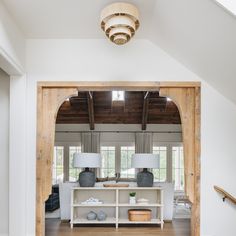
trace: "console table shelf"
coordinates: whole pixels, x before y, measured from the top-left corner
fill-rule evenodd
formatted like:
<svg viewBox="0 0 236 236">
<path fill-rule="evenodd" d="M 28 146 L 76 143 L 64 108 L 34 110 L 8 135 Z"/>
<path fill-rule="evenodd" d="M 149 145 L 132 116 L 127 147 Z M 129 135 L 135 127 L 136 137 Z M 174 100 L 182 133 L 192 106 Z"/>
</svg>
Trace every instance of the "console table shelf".
<svg viewBox="0 0 236 236">
<path fill-rule="evenodd" d="M 94 187 L 90 188 L 78 187 L 73 187 L 71 191 L 71 229 L 76 224 L 114 224 L 118 228 L 119 224 L 155 224 L 160 225 L 162 229 L 164 224 L 163 217 L 163 188 L 159 187 L 110 187 Z M 133 208 L 148 209 L 152 209 L 152 217 L 151 221 L 141 221 L 139 222 L 129 221 L 128 216 L 128 210 Z M 107 219 L 104 221 L 92 220 L 87 220 L 86 215 L 91 210 L 97 212 L 102 209 L 107 215 Z M 150 203 L 146 204 L 129 204 L 129 192 L 136 192 L 136 199 L 143 198 L 148 199 Z M 85 201 L 91 197 L 95 197 L 104 202 L 103 204 L 80 204 Z"/>
<path fill-rule="evenodd" d="M 71 206 L 76 207 L 116 207 L 116 204 L 74 204 Z"/>
</svg>

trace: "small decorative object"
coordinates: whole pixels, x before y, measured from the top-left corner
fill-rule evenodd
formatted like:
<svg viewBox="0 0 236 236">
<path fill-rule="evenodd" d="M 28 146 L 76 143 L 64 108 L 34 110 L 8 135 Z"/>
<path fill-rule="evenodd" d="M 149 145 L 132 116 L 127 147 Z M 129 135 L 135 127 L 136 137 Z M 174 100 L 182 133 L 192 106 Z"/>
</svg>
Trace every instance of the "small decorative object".
<svg viewBox="0 0 236 236">
<path fill-rule="evenodd" d="M 97 214 L 95 212 L 91 211 L 87 214 L 87 219 L 90 220 L 96 220 L 97 216 Z"/>
<path fill-rule="evenodd" d="M 94 172 L 89 170 L 89 168 L 99 168 L 101 165 L 101 155 L 98 153 L 76 153 L 74 154 L 73 163 L 73 167 L 78 168 L 85 168 L 85 170 L 81 172 L 80 171 L 79 178 L 78 182 L 79 180 L 80 187 L 94 187 L 96 178 L 95 179 L 95 174 Z"/>
<path fill-rule="evenodd" d="M 104 187 L 109 187 L 107 188 L 112 187 L 129 187 L 129 184 L 103 184 Z"/>
<path fill-rule="evenodd" d="M 97 213 L 97 220 L 100 221 L 105 221 L 107 217 L 107 214 L 101 210 Z"/>
<path fill-rule="evenodd" d="M 137 200 L 137 204 L 146 205 L 148 205 L 149 201 L 150 200 L 143 198 L 141 198 Z"/>
<path fill-rule="evenodd" d="M 155 154 L 141 153 L 135 153 L 137 154 L 133 154 L 132 160 L 132 164 L 131 164 L 133 168 L 143 168 L 143 171 L 138 173 L 137 176 L 137 183 L 138 187 L 152 187 L 153 185 L 153 175 L 149 170 L 148 172 L 147 168 L 159 168 L 159 155 Z"/>
<path fill-rule="evenodd" d="M 133 192 L 129 193 L 129 204 L 136 204 L 136 199 L 135 195 L 136 197 L 136 192 Z"/>
<path fill-rule="evenodd" d="M 151 221 L 151 212 L 153 212 L 149 209 L 130 209 L 129 211 L 128 209 L 129 221 L 137 221 L 142 222 L 147 221 Z"/>
<path fill-rule="evenodd" d="M 80 203 L 84 205 L 89 204 L 87 205 L 91 204 L 92 206 L 92 204 L 96 205 L 99 204 L 103 204 L 103 200 L 102 202 L 101 200 L 91 197 L 90 198 Z"/>
</svg>

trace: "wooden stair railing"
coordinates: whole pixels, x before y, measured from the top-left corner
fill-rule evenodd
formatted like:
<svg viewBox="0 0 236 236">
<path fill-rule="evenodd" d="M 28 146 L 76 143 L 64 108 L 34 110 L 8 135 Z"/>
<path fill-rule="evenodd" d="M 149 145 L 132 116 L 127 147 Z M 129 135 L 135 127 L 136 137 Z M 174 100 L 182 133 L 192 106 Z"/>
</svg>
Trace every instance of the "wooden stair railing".
<svg viewBox="0 0 236 236">
<path fill-rule="evenodd" d="M 232 203 L 236 204 L 236 198 L 234 197 L 223 189 L 217 186 L 214 186 L 215 191 L 223 195 L 223 201 L 225 201 L 225 199 L 229 199 Z"/>
</svg>

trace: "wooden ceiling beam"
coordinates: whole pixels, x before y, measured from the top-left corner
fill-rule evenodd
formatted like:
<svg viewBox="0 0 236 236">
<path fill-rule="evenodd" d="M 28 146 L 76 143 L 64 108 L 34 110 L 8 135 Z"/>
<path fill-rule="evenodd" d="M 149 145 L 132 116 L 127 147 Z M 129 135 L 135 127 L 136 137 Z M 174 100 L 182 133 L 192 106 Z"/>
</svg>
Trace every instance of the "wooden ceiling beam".
<svg viewBox="0 0 236 236">
<path fill-rule="evenodd" d="M 169 103 L 167 99 L 167 97 L 165 101 L 164 111 L 166 114 L 168 103 Z"/>
<path fill-rule="evenodd" d="M 63 103 L 58 112 L 57 119 L 57 123 L 78 123 L 76 124 L 84 123 L 91 124 L 88 111 L 94 108 L 94 127 L 96 123 L 115 123 L 140 124 L 142 129 L 142 119 L 144 122 L 144 129 L 146 124 L 166 124 L 181 123 L 179 115 L 178 109 L 175 104 L 171 101 L 167 101 L 165 97 L 160 97 L 152 92 L 134 92 L 126 91 L 125 108 L 121 110 L 119 107 L 111 110 L 111 92 L 94 92 L 90 93 L 87 92 L 79 93 L 79 98 L 75 97 L 70 98 L 71 105 L 67 100 Z M 148 97 L 148 106 L 146 106 L 148 109 L 148 116 L 142 114 L 146 110 L 144 100 Z M 89 104 L 91 98 L 92 100 L 93 106 L 89 109 Z"/>
<path fill-rule="evenodd" d="M 149 92 L 146 92 L 144 96 L 143 105 L 142 120 L 142 130 L 146 130 L 147 125 L 148 113 L 149 97 Z"/>
<path fill-rule="evenodd" d="M 90 130 L 94 130 L 95 126 L 94 123 L 94 105 L 93 96 L 92 92 L 88 92 L 87 95 L 88 111 L 89 118 Z"/>
</svg>

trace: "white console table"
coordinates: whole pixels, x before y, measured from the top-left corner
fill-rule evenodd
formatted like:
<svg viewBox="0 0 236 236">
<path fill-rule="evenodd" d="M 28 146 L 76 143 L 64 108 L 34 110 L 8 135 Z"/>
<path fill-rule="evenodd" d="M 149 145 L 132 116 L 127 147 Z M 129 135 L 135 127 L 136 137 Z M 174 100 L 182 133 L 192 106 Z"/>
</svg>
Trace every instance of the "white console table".
<svg viewBox="0 0 236 236">
<path fill-rule="evenodd" d="M 163 217 L 163 188 L 159 187 L 113 187 L 109 188 L 105 187 L 73 187 L 71 191 L 71 219 L 70 223 L 72 229 L 75 224 L 114 224 L 118 228 L 119 224 L 159 224 L 162 229 L 164 224 Z M 147 221 L 139 222 L 129 221 L 128 216 L 128 209 L 132 209 L 130 208 L 151 209 L 152 211 L 152 217 L 151 221 Z M 103 210 L 107 215 L 107 219 L 104 221 L 92 220 L 87 220 L 87 213 L 90 211 L 98 212 L 99 210 Z M 129 204 L 129 192 L 136 192 L 136 199 L 145 198 L 149 200 L 149 204 Z M 103 204 L 82 204 L 80 203 L 86 200 L 91 197 L 97 198 L 103 201 Z"/>
</svg>

